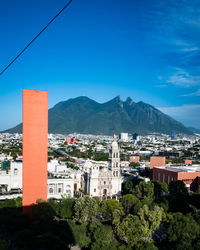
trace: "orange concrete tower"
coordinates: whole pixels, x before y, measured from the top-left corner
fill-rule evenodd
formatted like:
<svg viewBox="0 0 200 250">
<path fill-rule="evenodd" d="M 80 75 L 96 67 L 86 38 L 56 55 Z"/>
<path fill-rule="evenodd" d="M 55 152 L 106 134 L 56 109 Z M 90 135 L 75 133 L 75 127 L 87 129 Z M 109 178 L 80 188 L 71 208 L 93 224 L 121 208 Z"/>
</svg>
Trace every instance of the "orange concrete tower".
<svg viewBox="0 0 200 250">
<path fill-rule="evenodd" d="M 48 133 L 48 92 L 44 91 L 24 90 L 23 93 L 23 194 L 22 203 L 24 212 L 28 211 L 28 206 L 36 203 L 36 200 L 41 198 L 45 200 L 47 199 L 47 167 Z"/>
</svg>

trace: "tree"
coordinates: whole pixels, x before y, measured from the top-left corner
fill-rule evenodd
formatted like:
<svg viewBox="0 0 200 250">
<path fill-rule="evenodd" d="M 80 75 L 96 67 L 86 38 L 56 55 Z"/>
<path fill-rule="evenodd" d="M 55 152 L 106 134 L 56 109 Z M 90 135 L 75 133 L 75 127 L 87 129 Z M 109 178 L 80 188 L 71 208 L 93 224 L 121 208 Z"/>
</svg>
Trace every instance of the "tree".
<svg viewBox="0 0 200 250">
<path fill-rule="evenodd" d="M 184 182 L 179 180 L 175 181 L 170 182 L 169 186 L 169 190 L 170 194 L 174 195 L 187 194 L 188 194 L 188 190 Z"/>
<path fill-rule="evenodd" d="M 200 227 L 193 218 L 190 214 L 189 214 L 185 216 L 181 213 L 176 213 L 170 221 L 167 228 L 167 239 L 169 242 L 170 250 L 172 246 L 173 249 L 194 249 L 193 247 L 196 240 L 199 239 L 200 233 Z"/>
<path fill-rule="evenodd" d="M 132 193 L 133 188 L 133 184 L 132 180 L 128 179 L 123 186 L 123 190 L 125 194 Z"/>
<path fill-rule="evenodd" d="M 108 250 L 113 250 L 117 249 L 117 242 L 114 237 L 113 229 L 112 228 L 110 225 L 102 225 L 98 227 L 97 227 L 93 234 L 93 237 L 94 241 L 91 246 L 91 249 L 94 250 L 99 250 L 103 249 Z"/>
<path fill-rule="evenodd" d="M 112 199 L 110 199 L 103 201 L 101 204 L 101 210 L 104 222 L 105 221 L 112 221 L 114 217 L 113 218 L 113 214 L 115 210 L 119 211 L 120 214 L 123 214 L 124 213 L 123 208 L 120 202 L 116 200 Z"/>
<path fill-rule="evenodd" d="M 81 197 L 75 200 L 74 209 L 74 220 L 77 222 L 82 223 L 90 221 L 90 220 L 98 214 L 99 210 L 99 203 L 97 199 L 96 198 L 92 198 L 88 196 L 83 197 L 85 198 Z"/>
<path fill-rule="evenodd" d="M 168 200 L 169 210 L 171 212 L 180 212 L 185 214 L 193 211 L 193 210 L 190 205 L 189 200 L 189 195 L 178 194 L 176 195 L 170 195 L 165 198 Z"/>
<path fill-rule="evenodd" d="M 139 162 L 132 162 L 129 164 L 130 167 L 134 167 L 135 168 L 141 165 L 140 164 Z"/>
<path fill-rule="evenodd" d="M 146 249 L 151 250 L 158 250 L 158 248 L 154 245 L 153 241 L 149 242 L 141 241 L 135 248 L 135 250 L 148 250 Z"/>
<path fill-rule="evenodd" d="M 73 214 L 73 209 L 75 200 L 71 198 L 62 198 L 62 200 L 60 206 L 60 216 L 63 218 L 72 218 Z"/>
<path fill-rule="evenodd" d="M 45 223 L 49 222 L 53 219 L 56 214 L 54 210 L 49 203 L 41 199 L 38 199 L 37 202 L 38 204 L 36 205 L 32 205 L 32 209 L 34 216 L 34 218 L 39 219 L 39 220 L 44 222 Z"/>
<path fill-rule="evenodd" d="M 136 245 L 141 239 L 143 234 L 142 230 L 143 230 L 141 223 L 138 216 L 136 216 L 129 214 L 119 223 L 116 223 L 115 226 L 115 231 L 118 237 L 123 241 L 129 246 L 132 247 Z"/>
<path fill-rule="evenodd" d="M 164 183 L 157 181 L 153 181 L 154 187 L 154 193 L 156 198 L 159 198 L 164 194 L 168 192 L 168 185 L 165 183 Z"/>
<path fill-rule="evenodd" d="M 130 213 L 137 212 L 142 205 L 138 198 L 132 194 L 126 194 L 128 195 L 124 195 L 121 200 L 122 204 L 122 206 L 123 206 L 126 213 L 126 214 Z"/>
<path fill-rule="evenodd" d="M 86 248 L 90 245 L 91 241 L 90 237 L 88 237 L 87 232 L 87 223 L 84 223 L 80 225 L 80 224 L 78 225 L 73 222 L 74 221 L 69 221 L 69 225 L 74 239 L 75 244 L 78 245 L 82 248 Z"/>
<path fill-rule="evenodd" d="M 159 226 L 162 220 L 162 216 L 163 212 L 162 208 L 158 207 L 160 206 L 155 206 L 154 208 L 150 210 L 146 204 L 139 210 L 138 215 L 140 220 L 143 228 L 143 237 L 145 237 L 149 242 L 151 239 L 152 235 Z"/>
<path fill-rule="evenodd" d="M 154 198 L 154 184 L 151 182 L 140 182 L 135 188 L 133 191 L 133 194 L 139 199 L 143 201 L 143 203 L 151 204 L 153 202 Z"/>
<path fill-rule="evenodd" d="M 134 189 L 136 185 L 137 185 L 142 181 L 139 179 L 134 178 L 136 179 L 129 179 L 124 183 L 122 185 L 122 190 L 123 194 L 128 194 L 133 193 L 133 189 Z"/>
<path fill-rule="evenodd" d="M 49 199 L 48 202 L 50 206 L 51 206 L 55 213 L 55 214 L 60 215 L 60 206 L 59 202 L 53 199 Z"/>
</svg>

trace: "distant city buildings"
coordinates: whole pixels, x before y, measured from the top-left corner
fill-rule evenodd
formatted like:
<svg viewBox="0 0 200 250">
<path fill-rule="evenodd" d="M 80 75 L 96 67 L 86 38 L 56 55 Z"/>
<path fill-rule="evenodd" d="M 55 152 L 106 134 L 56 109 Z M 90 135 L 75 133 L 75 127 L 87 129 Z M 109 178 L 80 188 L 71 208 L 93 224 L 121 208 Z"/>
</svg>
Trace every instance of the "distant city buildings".
<svg viewBox="0 0 200 250">
<path fill-rule="evenodd" d="M 74 137 L 72 138 L 66 138 L 66 143 L 69 144 L 73 144 L 77 143 L 76 138 Z"/>
<path fill-rule="evenodd" d="M 173 180 L 183 180 L 191 190 L 196 190 L 200 182 L 200 176 L 198 167 L 200 160 L 199 150 L 200 136 L 196 135 L 192 136 L 187 136 L 177 135 L 173 138 L 169 135 L 155 133 L 144 136 L 135 135 L 136 141 L 129 136 L 126 142 L 128 133 L 122 133 L 123 142 L 115 137 L 113 142 L 113 137 L 104 135 L 93 135 L 72 133 L 68 135 L 56 134 L 48 134 L 48 150 L 49 154 L 48 171 L 48 177 L 46 186 L 47 198 L 62 199 L 62 197 L 74 197 L 74 194 L 79 195 L 89 194 L 104 199 L 111 197 L 116 198 L 120 197 L 121 188 L 121 184 L 130 178 L 138 178 L 144 181 L 149 181 L 149 178 L 141 176 L 146 168 L 151 168 L 152 174 L 152 179 L 167 183 Z M 12 198 L 18 196 L 22 196 L 22 177 L 21 173 L 23 157 L 22 156 L 22 135 L 3 133 L 0 137 L 0 199 Z M 66 138 L 70 139 L 75 138 L 80 143 L 72 143 L 72 139 L 66 143 Z M 95 156 L 103 156 L 103 158 L 96 160 Z M 182 172 L 185 173 L 183 178 Z M 120 147 L 118 145 L 119 141 Z"/>
</svg>

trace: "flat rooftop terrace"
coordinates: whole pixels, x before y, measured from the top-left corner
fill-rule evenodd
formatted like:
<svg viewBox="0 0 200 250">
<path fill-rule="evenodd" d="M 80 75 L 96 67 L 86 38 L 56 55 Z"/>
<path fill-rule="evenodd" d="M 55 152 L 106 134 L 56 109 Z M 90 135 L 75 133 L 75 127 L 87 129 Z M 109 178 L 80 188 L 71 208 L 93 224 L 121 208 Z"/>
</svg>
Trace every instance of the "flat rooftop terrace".
<svg viewBox="0 0 200 250">
<path fill-rule="evenodd" d="M 184 165 L 169 165 L 165 166 L 164 167 L 162 166 L 154 167 L 157 168 L 169 171 L 176 172 L 200 172 L 200 165 L 190 165 L 192 166 Z"/>
</svg>

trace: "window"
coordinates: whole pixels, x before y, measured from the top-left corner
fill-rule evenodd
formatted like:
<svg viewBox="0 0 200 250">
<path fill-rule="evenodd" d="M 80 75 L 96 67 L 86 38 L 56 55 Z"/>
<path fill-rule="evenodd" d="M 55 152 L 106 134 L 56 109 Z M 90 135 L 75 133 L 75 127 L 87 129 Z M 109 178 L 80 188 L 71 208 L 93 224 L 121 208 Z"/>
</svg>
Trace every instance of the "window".
<svg viewBox="0 0 200 250">
<path fill-rule="evenodd" d="M 16 167 L 14 170 L 14 175 L 18 175 L 18 169 Z"/>
<path fill-rule="evenodd" d="M 158 181 L 160 181 L 160 173 L 158 173 Z"/>
<path fill-rule="evenodd" d="M 116 176 L 118 176 L 118 171 L 116 171 Z"/>
<path fill-rule="evenodd" d="M 165 174 L 163 174 L 163 184 L 165 181 Z"/>
<path fill-rule="evenodd" d="M 113 176 L 115 176 L 115 171 L 113 171 Z"/>
<path fill-rule="evenodd" d="M 106 183 L 106 181 L 104 181 L 104 186 Z"/>
<path fill-rule="evenodd" d="M 53 188 L 49 188 L 49 193 L 53 193 Z"/>
<path fill-rule="evenodd" d="M 58 183 L 58 190 L 57 188 L 58 192 L 58 193 L 62 193 L 63 191 L 63 184 L 62 183 Z"/>
<path fill-rule="evenodd" d="M 94 192 L 96 192 L 96 188 L 94 188 Z"/>
</svg>

